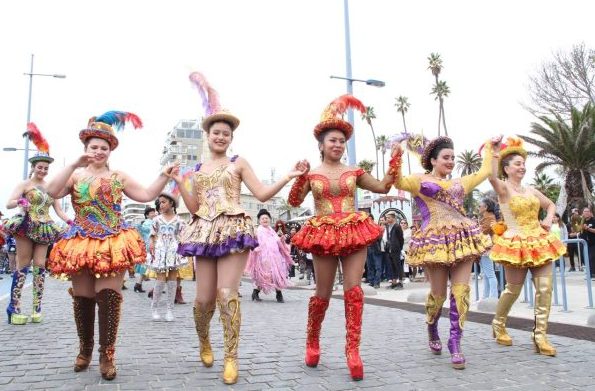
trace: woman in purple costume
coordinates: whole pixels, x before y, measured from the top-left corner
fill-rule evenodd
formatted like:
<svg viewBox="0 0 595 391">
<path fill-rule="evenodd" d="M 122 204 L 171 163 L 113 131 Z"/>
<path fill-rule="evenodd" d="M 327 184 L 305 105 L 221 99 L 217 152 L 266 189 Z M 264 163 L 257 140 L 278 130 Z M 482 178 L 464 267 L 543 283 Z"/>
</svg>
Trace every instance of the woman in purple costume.
<svg viewBox="0 0 595 391">
<path fill-rule="evenodd" d="M 426 322 L 428 326 L 429 346 L 432 353 L 441 354 L 442 346 L 438 333 L 438 322 L 446 296 L 448 280 L 450 275 L 450 336 L 448 343 L 453 369 L 465 369 L 465 359 L 460 346 L 463 333 L 463 326 L 469 306 L 469 277 L 473 261 L 477 260 L 490 247 L 475 221 L 467 217 L 463 205 L 464 196 L 489 176 L 493 164 L 497 164 L 492 154 L 492 148 L 499 143 L 501 138 L 496 138 L 486 144 L 482 166 L 478 172 L 455 179 L 449 179 L 456 163 L 452 140 L 447 137 L 439 137 L 428 143 L 423 136 L 409 137 L 407 144 L 410 148 L 421 154 L 421 163 L 426 173 L 404 177 L 397 173 L 394 187 L 411 193 L 422 215 L 422 226 L 411 237 L 407 257 L 410 267 L 423 266 L 430 280 L 431 288 L 426 301 Z M 402 153 L 401 147 L 397 144 L 398 158 Z"/>
<path fill-rule="evenodd" d="M 227 385 L 236 383 L 238 376 L 237 352 L 241 320 L 240 305 L 238 298 L 239 283 L 246 265 L 249 251 L 257 246 L 252 219 L 244 211 L 240 205 L 240 192 L 242 181 L 260 202 L 265 202 L 282 189 L 290 180 L 307 172 L 310 166 L 304 161 L 298 162 L 293 170 L 276 183 L 266 186 L 261 183 L 246 160 L 237 156 L 229 158 L 226 154 L 240 121 L 237 117 L 220 109 L 217 94 L 199 72 L 190 74 L 190 80 L 195 83 L 205 101 L 206 115 L 202 123 L 209 149 L 209 158 L 202 164 L 198 164 L 192 176 L 192 187 L 191 192 L 186 189 L 181 176 L 176 174 L 175 179 L 185 204 L 193 216 L 193 220 L 182 233 L 178 250 L 181 256 L 195 256 L 196 284 L 196 296 L 194 310 L 195 324 L 200 343 L 200 359 L 207 368 L 213 365 L 213 356 L 209 339 L 209 325 L 215 310 L 215 303 L 219 303 L 220 317 L 224 331 L 224 363 L 223 380 Z"/>
</svg>

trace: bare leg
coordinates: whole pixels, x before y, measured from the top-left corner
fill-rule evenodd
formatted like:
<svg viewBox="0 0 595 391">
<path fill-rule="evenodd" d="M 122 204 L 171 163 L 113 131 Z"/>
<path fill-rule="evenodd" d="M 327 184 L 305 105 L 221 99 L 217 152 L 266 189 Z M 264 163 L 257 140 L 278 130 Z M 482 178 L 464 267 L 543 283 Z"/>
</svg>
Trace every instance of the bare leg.
<svg viewBox="0 0 595 391">
<path fill-rule="evenodd" d="M 32 241 L 27 238 L 21 237 L 15 237 L 17 251 L 16 256 L 17 267 L 19 270 L 31 265 L 31 261 L 33 256 L 33 252 L 34 244 Z"/>
<path fill-rule="evenodd" d="M 315 296 L 316 296 L 325 300 L 329 300 L 331 296 L 332 292 L 337 269 L 338 258 L 313 255 L 314 261 L 313 261 L 316 278 L 316 287 Z"/>
</svg>

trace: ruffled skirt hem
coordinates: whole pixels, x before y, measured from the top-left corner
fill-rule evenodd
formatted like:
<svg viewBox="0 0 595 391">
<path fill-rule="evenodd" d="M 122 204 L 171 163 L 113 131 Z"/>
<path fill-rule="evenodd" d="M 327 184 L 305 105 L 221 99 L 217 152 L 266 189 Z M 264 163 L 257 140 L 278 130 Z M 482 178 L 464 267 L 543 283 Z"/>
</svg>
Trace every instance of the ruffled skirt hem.
<svg viewBox="0 0 595 391">
<path fill-rule="evenodd" d="M 539 267 L 557 259 L 567 251 L 564 245 L 559 239 L 544 231 L 536 236 L 527 236 L 517 235 L 510 237 L 494 237 L 494 245 L 490 253 L 490 257 L 493 261 L 507 266 L 519 268 L 528 268 Z"/>
</svg>

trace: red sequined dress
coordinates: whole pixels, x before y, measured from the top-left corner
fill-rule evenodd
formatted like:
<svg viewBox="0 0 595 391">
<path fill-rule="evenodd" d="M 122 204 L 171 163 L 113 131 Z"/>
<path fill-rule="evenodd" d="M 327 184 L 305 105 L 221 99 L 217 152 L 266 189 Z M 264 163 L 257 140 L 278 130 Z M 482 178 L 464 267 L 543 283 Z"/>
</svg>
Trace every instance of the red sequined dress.
<svg viewBox="0 0 595 391">
<path fill-rule="evenodd" d="M 339 180 L 331 180 L 327 176 L 317 173 L 310 173 L 299 177 L 293 185 L 289 195 L 289 204 L 296 207 L 300 205 L 309 191 L 313 193 L 315 204 L 316 216 L 308 220 L 304 225 L 292 238 L 292 243 L 303 251 L 322 256 L 346 256 L 374 242 L 382 233 L 381 227 L 374 223 L 367 213 L 355 210 L 355 201 L 354 197 L 358 178 L 366 172 L 361 169 L 349 169 L 340 175 Z"/>
</svg>

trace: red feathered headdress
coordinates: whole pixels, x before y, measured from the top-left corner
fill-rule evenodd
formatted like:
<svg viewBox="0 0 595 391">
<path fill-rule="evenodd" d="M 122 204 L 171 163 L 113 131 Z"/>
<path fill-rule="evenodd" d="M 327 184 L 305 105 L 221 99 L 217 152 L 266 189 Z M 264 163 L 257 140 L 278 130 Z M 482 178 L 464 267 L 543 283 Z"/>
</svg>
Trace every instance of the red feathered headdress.
<svg viewBox="0 0 595 391">
<path fill-rule="evenodd" d="M 27 132 L 23 134 L 24 137 L 28 137 L 31 142 L 35 145 L 38 151 L 36 154 L 29 159 L 29 162 L 33 164 L 39 161 L 45 161 L 51 163 L 55 160 L 49 156 L 49 145 L 47 141 L 41 133 L 36 124 L 32 123 L 27 124 Z"/>
<path fill-rule="evenodd" d="M 321 121 L 314 129 L 314 136 L 318 139 L 319 135 L 326 130 L 335 129 L 344 133 L 346 138 L 348 139 L 352 136 L 353 130 L 353 126 L 342 118 L 343 116 L 348 109 L 357 109 L 362 113 L 366 113 L 366 108 L 362 102 L 348 93 L 337 98 L 330 103 L 324 111 L 321 117 Z"/>
</svg>

